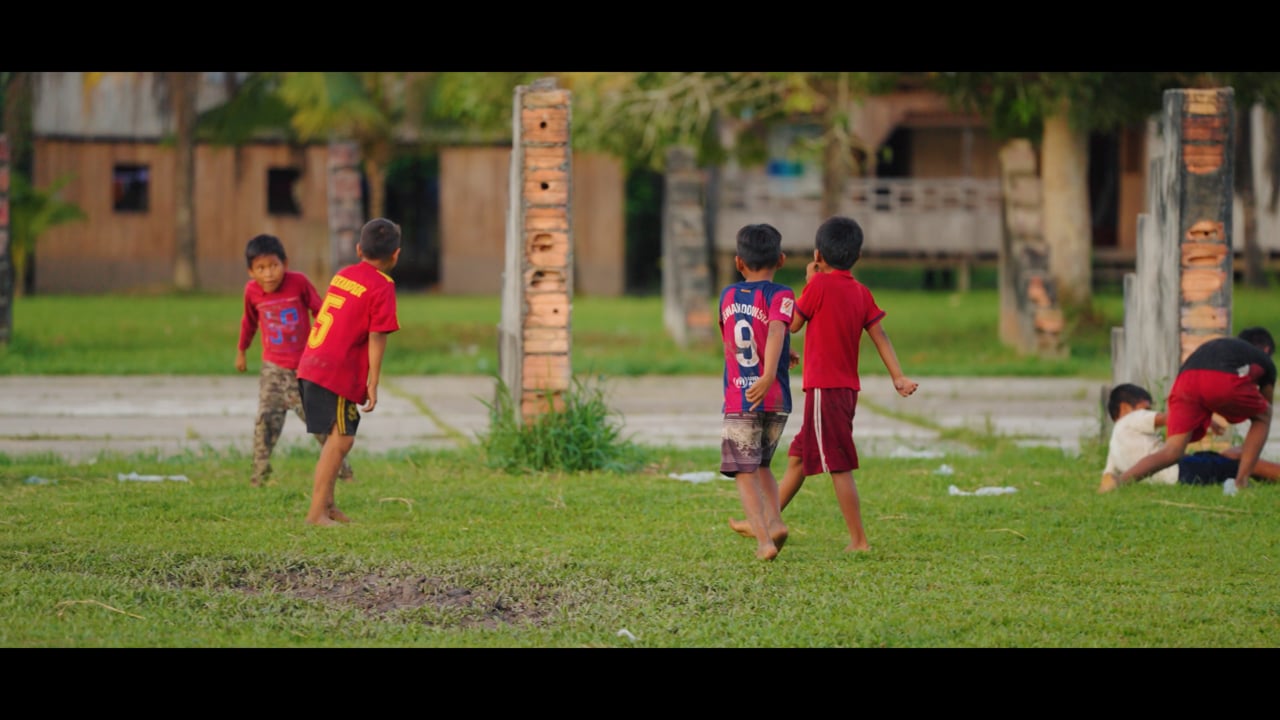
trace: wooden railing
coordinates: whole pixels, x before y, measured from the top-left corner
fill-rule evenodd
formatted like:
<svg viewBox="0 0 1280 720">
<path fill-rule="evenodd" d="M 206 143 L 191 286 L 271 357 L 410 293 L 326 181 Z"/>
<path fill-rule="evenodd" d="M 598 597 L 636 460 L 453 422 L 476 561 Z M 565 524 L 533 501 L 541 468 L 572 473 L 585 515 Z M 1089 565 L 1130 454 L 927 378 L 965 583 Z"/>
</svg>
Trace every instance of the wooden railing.
<svg viewBox="0 0 1280 720">
<path fill-rule="evenodd" d="M 864 255 L 868 257 L 974 260 L 993 260 L 998 257 L 1002 228 L 999 179 L 856 179 L 848 182 L 839 212 L 857 219 L 865 233 Z M 738 229 L 749 222 L 769 222 L 782 232 L 787 253 L 812 253 L 814 234 L 822 219 L 820 198 L 810 192 L 790 195 L 779 182 L 763 176 L 746 175 L 725 182 L 720 198 L 715 245 L 718 253 L 733 253 Z"/>
</svg>

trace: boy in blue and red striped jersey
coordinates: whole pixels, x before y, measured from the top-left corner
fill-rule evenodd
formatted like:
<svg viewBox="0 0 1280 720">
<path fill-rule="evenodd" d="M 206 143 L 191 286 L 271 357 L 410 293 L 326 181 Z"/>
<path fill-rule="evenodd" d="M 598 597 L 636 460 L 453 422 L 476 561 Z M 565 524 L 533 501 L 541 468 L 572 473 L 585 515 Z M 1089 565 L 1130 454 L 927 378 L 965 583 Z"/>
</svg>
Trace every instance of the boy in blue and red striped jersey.
<svg viewBox="0 0 1280 720">
<path fill-rule="evenodd" d="M 776 557 L 789 533 L 781 519 L 777 482 L 769 467 L 792 407 L 789 368 L 795 362 L 790 350 L 789 328 L 794 313 L 795 295 L 789 287 L 773 282 L 774 274 L 784 261 L 779 230 L 764 223 L 746 225 L 738 231 L 735 265 L 745 280 L 726 286 L 720 296 L 718 319 L 724 345 L 722 456 L 720 472 L 735 479 L 743 508 L 757 543 L 757 557 L 768 561 Z"/>
</svg>

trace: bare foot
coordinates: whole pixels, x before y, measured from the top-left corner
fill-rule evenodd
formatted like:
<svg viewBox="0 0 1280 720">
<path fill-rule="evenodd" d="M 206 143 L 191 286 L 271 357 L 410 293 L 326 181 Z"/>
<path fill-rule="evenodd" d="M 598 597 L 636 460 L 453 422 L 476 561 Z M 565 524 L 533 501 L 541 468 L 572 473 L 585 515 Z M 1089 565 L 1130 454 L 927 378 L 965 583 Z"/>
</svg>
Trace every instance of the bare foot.
<svg viewBox="0 0 1280 720">
<path fill-rule="evenodd" d="M 1118 487 L 1116 480 L 1112 474 L 1108 473 L 1103 475 L 1102 479 L 1096 493 L 1101 494 L 1112 491 Z"/>
<path fill-rule="evenodd" d="M 339 525 L 339 523 L 327 516 L 322 516 L 315 519 L 309 517 L 305 520 L 307 524 L 318 526 L 334 526 Z"/>
<path fill-rule="evenodd" d="M 251 482 L 251 486 L 256 487 L 261 487 L 262 485 L 261 481 L 260 481 L 256 479 L 252 479 Z"/>
<path fill-rule="evenodd" d="M 851 543 L 843 549 L 846 552 L 864 552 L 869 551 L 869 545 L 865 542 L 858 544 Z"/>
<path fill-rule="evenodd" d="M 347 523 L 351 522 L 350 518 L 337 508 L 330 508 L 328 512 L 328 518 L 341 523 Z"/>
<path fill-rule="evenodd" d="M 770 542 L 758 546 L 756 557 L 763 560 L 773 560 L 778 554 L 778 548 L 774 543 Z"/>
<path fill-rule="evenodd" d="M 756 537 L 749 523 L 745 520 L 738 520 L 730 518 L 728 522 L 730 528 L 739 534 L 745 537 L 752 538 Z"/>
<path fill-rule="evenodd" d="M 788 528 L 783 525 L 780 530 L 776 530 L 771 534 L 771 538 L 774 544 L 779 551 L 782 549 L 788 537 L 789 533 Z"/>
</svg>

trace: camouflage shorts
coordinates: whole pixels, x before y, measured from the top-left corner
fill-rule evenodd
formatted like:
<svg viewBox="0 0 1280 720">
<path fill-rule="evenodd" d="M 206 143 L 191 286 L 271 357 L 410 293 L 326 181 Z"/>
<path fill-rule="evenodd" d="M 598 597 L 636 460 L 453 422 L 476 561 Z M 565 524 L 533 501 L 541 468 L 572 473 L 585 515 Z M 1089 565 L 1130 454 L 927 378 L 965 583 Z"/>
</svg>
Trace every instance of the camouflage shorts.
<svg viewBox="0 0 1280 720">
<path fill-rule="evenodd" d="M 287 413 L 291 411 L 305 424 L 305 416 L 295 371 L 264 360 L 260 374 L 258 411 L 254 429 L 253 470 L 252 481 L 256 486 L 265 482 L 272 472 L 270 457 L 280 437 Z M 337 476 L 341 479 L 350 480 L 354 475 L 345 458 Z M 323 436 L 314 436 L 323 445 Z"/>
</svg>

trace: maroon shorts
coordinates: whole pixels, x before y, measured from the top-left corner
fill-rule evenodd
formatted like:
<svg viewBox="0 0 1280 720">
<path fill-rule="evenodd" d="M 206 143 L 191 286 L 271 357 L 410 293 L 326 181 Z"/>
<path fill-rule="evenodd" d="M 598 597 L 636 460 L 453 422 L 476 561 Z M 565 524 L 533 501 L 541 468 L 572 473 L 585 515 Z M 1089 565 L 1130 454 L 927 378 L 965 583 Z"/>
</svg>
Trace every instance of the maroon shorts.
<svg viewBox="0 0 1280 720">
<path fill-rule="evenodd" d="M 801 427 L 791 443 L 788 455 L 802 459 L 804 476 L 850 471 L 859 468 L 858 458 L 852 435 L 853 420 L 856 410 L 858 392 L 848 388 L 813 388 L 804 390 L 804 412 Z"/>
<path fill-rule="evenodd" d="M 1196 369 L 1183 371 L 1176 378 L 1168 398 L 1166 431 L 1168 436 L 1190 433 L 1190 442 L 1195 442 L 1205 437 L 1214 413 L 1221 415 L 1231 424 L 1239 423 L 1269 411 L 1269 404 L 1262 395 L 1254 378 L 1213 370 Z"/>
</svg>

